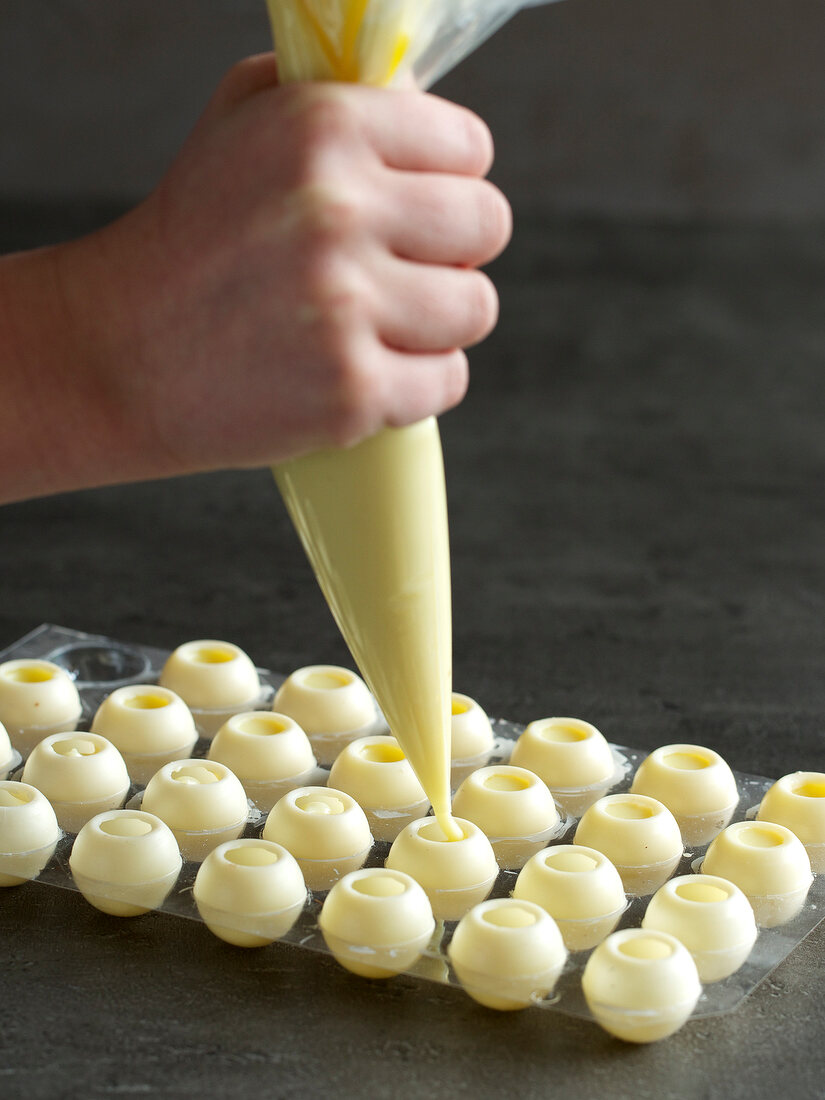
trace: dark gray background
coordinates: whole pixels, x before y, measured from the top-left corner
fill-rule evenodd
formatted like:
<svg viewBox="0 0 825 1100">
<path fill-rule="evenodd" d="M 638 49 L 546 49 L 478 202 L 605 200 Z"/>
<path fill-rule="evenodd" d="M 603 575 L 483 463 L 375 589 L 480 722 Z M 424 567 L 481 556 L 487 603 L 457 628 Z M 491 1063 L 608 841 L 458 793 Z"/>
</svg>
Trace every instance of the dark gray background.
<svg viewBox="0 0 825 1100">
<path fill-rule="evenodd" d="M 496 174 L 516 203 L 567 213 L 610 213 L 681 218 L 703 215 L 818 217 L 825 213 L 825 65 L 825 5 L 818 0 L 573 0 L 523 12 L 440 88 L 482 111 L 499 140 L 500 164 Z M 243 54 L 269 48 L 270 38 L 262 0 L 3 0 L 0 24 L 0 196 L 139 196 L 157 179 L 224 69 Z"/>
<path fill-rule="evenodd" d="M 516 200 L 515 243 L 493 269 L 502 297 L 501 326 L 473 356 L 473 384 L 465 404 L 442 420 L 451 504 L 457 689 L 475 696 L 491 713 L 521 721 L 556 712 L 589 718 L 612 739 L 644 748 L 682 739 L 718 748 L 735 769 L 773 776 L 800 768 L 824 769 L 825 538 L 823 404 L 825 229 L 822 224 L 822 6 L 816 3 L 576 1 L 523 14 L 443 87 L 487 112 L 500 139 L 497 175 Z M 819 1096 L 824 1073 L 822 963 L 825 935 L 819 929 L 731 1016 L 689 1024 L 668 1042 L 638 1050 L 612 1041 L 591 1024 L 535 1011 L 497 1016 L 453 991 L 399 980 L 373 985 L 283 946 L 250 953 L 222 945 L 201 926 L 157 915 L 130 922 L 103 917 L 77 897 L 33 885 L 0 896 L 0 938 L 5 954 L 0 1012 L 0 1094 L 5 1097 L 302 1097 L 333 1093 L 355 1097 L 616 1097 Z M 161 646 L 210 635 L 237 641 L 261 664 L 285 671 L 310 661 L 347 660 L 267 472 L 219 474 L 34 501 L 0 509 L 0 647 L 45 620 Z M 93 66 L 95 18 L 134 19 L 148 4 L 5 2 L 0 43 L 19 71 L 48 69 L 32 42 L 44 43 L 75 101 L 55 92 L 51 140 L 34 140 L 35 95 L 4 98 L 21 142 L 0 147 L 9 194 L 0 205 L 0 248 L 12 249 L 78 233 L 115 214 L 132 179 L 148 184 L 228 58 L 230 16 L 249 22 L 248 48 L 257 46 L 258 3 L 175 3 L 166 14 L 189 44 L 177 77 L 164 45 L 156 78 L 142 78 L 128 57 L 118 71 L 132 89 L 95 106 L 87 91 L 97 78 L 114 88 L 111 59 Z M 181 114 L 156 109 L 152 136 L 129 120 L 132 103 L 164 104 L 170 87 L 181 92 Z M 109 131 L 76 123 L 80 106 L 109 116 Z M 74 179 L 30 168 L 43 156 L 73 169 Z M 82 73 L 57 46 L 70 33 Z M 194 45 L 194 9 L 212 31 Z M 156 48 L 149 23 L 142 46 Z"/>
</svg>

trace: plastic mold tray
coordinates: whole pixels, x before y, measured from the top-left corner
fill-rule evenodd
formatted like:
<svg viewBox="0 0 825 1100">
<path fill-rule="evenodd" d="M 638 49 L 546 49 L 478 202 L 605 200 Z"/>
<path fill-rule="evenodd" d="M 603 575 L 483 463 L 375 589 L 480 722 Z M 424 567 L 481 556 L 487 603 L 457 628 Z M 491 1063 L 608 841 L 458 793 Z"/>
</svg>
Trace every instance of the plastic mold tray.
<svg viewBox="0 0 825 1100">
<path fill-rule="evenodd" d="M 45 623 L 0 652 L 0 659 L 37 658 L 50 660 L 70 671 L 81 696 L 83 708 L 78 730 L 87 729 L 99 704 L 115 688 L 129 684 L 155 682 L 169 652 L 162 649 L 125 642 Z M 761 929 L 751 955 L 736 974 L 705 987 L 692 1016 L 696 1019 L 730 1012 L 813 930 L 825 914 L 825 876 L 816 876 L 803 908 L 795 918 L 780 927 Z M 552 996 L 536 1002 L 537 1007 L 580 1017 L 590 1017 L 579 983 L 587 953 L 571 954 Z M 454 927 L 453 923 L 439 923 L 429 948 L 408 973 L 421 979 L 459 986 L 448 962 L 446 950 Z M 300 949 L 329 954 L 317 924 L 324 894 L 311 894 L 297 922 L 281 941 Z M 201 920 L 191 894 L 198 864 L 185 862 L 175 886 L 159 910 L 184 919 Z M 68 866 L 73 837 L 64 834 L 50 862 L 32 884 L 32 888 L 52 887 L 77 890 Z M 734 772 L 741 796 L 733 821 L 751 817 L 773 779 Z M 504 720 L 492 719 L 496 748 L 487 763 L 506 761 L 523 727 Z M 622 775 L 611 791 L 626 790 L 646 752 L 627 747 L 612 746 L 625 762 Z M 639 926 L 648 898 L 631 897 L 618 928 Z M 284 675 L 260 669 L 263 694 L 258 707 L 266 708 Z M 698 847 L 685 852 L 673 875 L 690 873 L 698 867 L 705 849 Z M 518 872 L 501 870 L 490 896 L 503 897 L 511 894 Z M 251 805 L 244 836 L 259 836 L 266 816 Z M 390 845 L 385 842 L 375 842 L 367 860 L 367 866 L 382 866 Z M 569 817 L 566 829 L 553 843 L 570 843 L 576 822 Z M 192 756 L 206 756 L 210 742 L 200 738 Z M 128 801 L 139 800 L 140 787 L 132 786 Z M 242 918 L 227 916 L 226 922 L 242 928 Z M 17 779 L 19 768 L 11 773 Z M 150 915 L 134 919 L 152 919 Z"/>
</svg>

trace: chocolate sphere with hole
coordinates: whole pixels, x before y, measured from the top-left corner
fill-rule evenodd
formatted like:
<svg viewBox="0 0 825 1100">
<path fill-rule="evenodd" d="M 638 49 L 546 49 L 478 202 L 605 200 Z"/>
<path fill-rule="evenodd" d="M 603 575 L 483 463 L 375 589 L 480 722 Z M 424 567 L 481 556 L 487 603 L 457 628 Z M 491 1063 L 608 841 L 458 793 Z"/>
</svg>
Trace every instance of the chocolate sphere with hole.
<svg viewBox="0 0 825 1100">
<path fill-rule="evenodd" d="M 486 764 L 496 745 L 489 717 L 477 702 L 468 696 L 453 691 L 451 699 L 451 785 L 457 787 L 476 769 Z"/>
<path fill-rule="evenodd" d="M 478 825 L 490 840 L 499 865 L 508 869 L 519 869 L 534 854 L 544 848 L 557 833 L 562 824 L 552 796 L 542 779 L 526 769 L 504 764 L 495 764 L 474 771 L 462 783 L 453 799 L 453 813 Z"/>
<path fill-rule="evenodd" d="M 575 833 L 575 843 L 601 851 L 609 858 L 620 874 L 626 893 L 644 896 L 654 892 L 674 871 L 683 853 L 683 845 L 678 825 L 669 810 L 657 800 L 643 795 L 625 793 L 604 796 L 591 806 L 581 818 Z"/>
<path fill-rule="evenodd" d="M 295 670 L 278 689 L 273 700 L 273 709 L 294 719 L 308 735 L 317 759 L 323 765 L 330 765 L 339 753 L 353 740 L 384 725 L 372 696 L 363 680 L 349 669 L 332 665 L 312 665 Z"/>
<path fill-rule="evenodd" d="M 174 886 L 180 872 L 182 861 L 177 842 L 168 826 L 155 815 L 136 810 L 114 810 L 97 815 L 84 825 L 74 842 L 69 860 L 71 872 L 77 887 L 90 904 L 107 914 L 122 917 L 135 917 L 160 907 Z"/>
<path fill-rule="evenodd" d="M 650 796 L 663 803 L 675 817 L 685 844 L 689 846 L 707 844 L 729 823 L 739 799 L 736 781 L 730 768 L 720 755 L 711 749 L 689 744 L 674 744 L 656 748 L 640 765 L 634 777 L 630 792 Z"/>
<path fill-rule="evenodd" d="M 651 1043 L 667 1037 L 679 1029 L 691 1015 L 701 993 L 701 986 L 695 964 L 686 947 L 674 937 L 664 932 L 629 927 L 613 933 L 597 946 L 587 961 L 582 977 L 582 987 L 590 1012 L 603 1028 L 618 1038 L 635 1043 Z"/>
<path fill-rule="evenodd" d="M 591 949 L 613 931 L 626 908 L 626 899 L 620 875 L 606 855 L 592 848 L 574 844 L 550 846 L 533 856 L 520 872 L 513 891 L 514 898 L 533 902 L 543 907 L 556 921 L 568 950 L 574 952 Z"/>
<path fill-rule="evenodd" d="M 26 757 L 37 743 L 52 733 L 74 731 L 81 716 L 82 708 L 79 693 L 69 673 L 59 666 L 46 660 L 25 658 L 0 663 L 0 718 L 14 747 Z"/>
<path fill-rule="evenodd" d="M 46 797 L 36 788 L 26 783 L 4 780 L 0 784 L 0 887 L 18 886 L 37 877 L 54 854 L 61 832 L 54 810 Z"/>
<path fill-rule="evenodd" d="M 607 792 L 617 777 L 617 763 L 610 746 L 599 730 L 590 723 L 574 718 L 553 717 L 534 721 L 529 724 L 516 742 L 511 758 L 511 764 L 529 769 L 537 774 L 547 785 L 559 805 L 567 812 L 579 817 L 590 805 Z"/>
<path fill-rule="evenodd" d="M 375 979 L 387 978 L 410 968 L 427 947 L 435 927 L 435 922 L 426 893 L 412 877 L 397 870 L 381 868 L 365 868 L 348 874 L 333 886 L 324 903 L 318 922 L 327 945 L 339 964 L 359 976 Z"/>
<path fill-rule="evenodd" d="M 220 844 L 238 837 L 246 824 L 249 811 L 247 797 L 242 785 L 232 771 L 220 762 L 197 759 L 168 762 L 153 776 L 142 795 L 142 809 L 161 818 L 171 829 L 185 859 L 198 862 Z"/>
<path fill-rule="evenodd" d="M 748 898 L 760 927 L 767 928 L 785 924 L 801 911 L 813 879 L 808 855 L 801 841 L 787 828 L 778 824 L 760 821 L 740 821 L 728 826 L 709 846 L 701 867 L 703 874 L 715 875 L 735 883 Z"/>
<path fill-rule="evenodd" d="M 808 853 L 813 871 L 821 874 L 825 869 L 825 773 L 808 771 L 789 774 L 779 779 L 764 795 L 757 814 L 758 820 L 774 822 L 790 829 L 802 842 Z"/>
<path fill-rule="evenodd" d="M 267 812 L 284 793 L 298 786 L 305 786 L 315 777 L 317 766 L 310 742 L 301 727 L 290 717 L 272 712 L 254 711 L 233 715 L 219 730 L 209 748 L 208 758 L 224 763 L 237 775 L 248 795 L 262 811 Z"/>
<path fill-rule="evenodd" d="M 329 776 L 329 786 L 348 792 L 365 811 L 372 833 L 377 840 L 392 841 L 406 825 L 427 813 L 429 801 L 406 756 L 395 738 L 387 735 L 376 735 L 357 739 L 346 746 L 339 754 L 332 766 Z"/>
<path fill-rule="evenodd" d="M 113 744 L 99 734 L 70 732 L 49 735 L 37 744 L 28 758 L 23 773 L 23 781 L 37 787 L 51 802 L 61 827 L 68 832 L 77 833 L 87 821 L 99 813 L 122 806 L 129 788 L 129 777 L 124 760 Z"/>
<path fill-rule="evenodd" d="M 504 1011 L 521 1009 L 546 997 L 553 989 L 563 969 L 567 954 L 560 931 L 552 917 L 541 907 L 531 902 L 513 898 L 498 898 L 483 902 L 473 907 L 458 923 L 449 946 L 449 958 L 459 980 L 468 994 L 486 1007 Z"/>
<path fill-rule="evenodd" d="M 437 920 L 458 920 L 474 905 L 486 898 L 495 883 L 499 868 L 490 842 L 478 826 L 461 818 L 454 818 L 463 835 L 461 840 L 450 841 L 435 818 L 427 817 L 412 822 L 403 829 L 391 846 L 386 862 L 388 868 L 405 872 L 419 882 L 426 892 Z"/>
<path fill-rule="evenodd" d="M 641 927 L 667 932 L 673 935 L 688 948 L 696 964 L 700 979 L 704 983 L 721 980 L 738 970 L 750 954 L 757 937 L 757 928 L 753 910 L 745 895 L 735 884 L 719 877 L 699 874 L 691 874 L 674 878 L 665 883 L 650 900 Z"/>
<path fill-rule="evenodd" d="M 263 831 L 264 838 L 283 845 L 295 858 L 301 869 L 308 887 L 314 891 L 327 890 L 344 875 L 361 867 L 369 854 L 373 839 L 365 812 L 347 792 L 320 786 L 307 786 L 290 791 L 279 799 L 268 816 Z"/>
<path fill-rule="evenodd" d="M 194 885 L 193 894 L 200 916 L 215 935 L 233 945 L 247 948 L 264 946 L 286 935 L 298 918 L 307 900 L 307 890 L 300 868 L 292 855 L 280 845 L 264 839 L 237 839 L 223 844 L 209 853 L 199 868 Z"/>
<path fill-rule="evenodd" d="M 198 728 L 204 737 L 211 738 L 231 714 L 254 709 L 262 699 L 262 691 L 258 671 L 248 655 L 237 645 L 225 641 L 207 639 L 187 642 L 176 648 L 167 659 L 161 672 L 159 683 L 179 695 L 190 708 Z"/>
<path fill-rule="evenodd" d="M 197 740 L 197 732 L 191 712 L 182 699 L 169 689 L 153 685 L 142 684 L 120 687 L 106 697 L 95 713 L 90 729 L 111 741 L 121 753 L 134 782 L 145 785 L 160 767 L 171 761 L 189 757 Z"/>
</svg>

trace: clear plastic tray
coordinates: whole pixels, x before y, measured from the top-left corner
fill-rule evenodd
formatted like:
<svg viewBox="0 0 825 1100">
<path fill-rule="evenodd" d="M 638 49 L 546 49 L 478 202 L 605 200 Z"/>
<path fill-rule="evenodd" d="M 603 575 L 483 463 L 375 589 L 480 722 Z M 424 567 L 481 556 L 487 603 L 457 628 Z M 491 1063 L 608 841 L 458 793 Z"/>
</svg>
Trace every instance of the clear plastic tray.
<svg viewBox="0 0 825 1100">
<path fill-rule="evenodd" d="M 159 648 L 127 643 L 45 623 L 0 653 L 0 661 L 21 658 L 40 658 L 55 662 L 70 671 L 82 698 L 83 710 L 78 729 L 87 729 L 99 704 L 113 689 L 127 684 L 155 682 L 169 653 Z M 745 964 L 734 975 L 705 987 L 692 1016 L 698 1018 L 731 1012 L 815 928 L 825 914 L 825 876 L 816 876 L 803 908 L 795 918 L 782 926 L 760 930 L 754 949 Z M 571 953 L 553 995 L 536 1003 L 538 1008 L 589 1018 L 579 979 L 589 953 Z M 448 962 L 446 950 L 455 924 L 439 923 L 430 946 L 408 973 L 428 981 L 459 986 Z M 280 940 L 297 948 L 329 954 L 318 926 L 318 917 L 325 894 L 311 895 L 295 926 Z M 200 920 L 191 891 L 199 864 L 184 862 L 178 882 L 159 910 L 181 918 Z M 64 835 L 49 863 L 32 883 L 32 888 L 53 887 L 77 890 L 68 866 L 73 837 Z M 734 772 L 741 797 L 733 821 L 751 817 L 773 779 Z M 492 719 L 496 746 L 487 763 L 506 761 L 523 727 L 504 720 Z M 624 765 L 612 791 L 626 790 L 646 753 L 630 747 L 613 746 Z M 618 927 L 639 926 L 648 898 L 631 898 Z M 284 675 L 261 669 L 262 692 L 260 706 L 265 708 Z M 685 852 L 673 875 L 690 873 L 698 867 L 705 848 L 697 847 Z M 491 896 L 502 897 L 511 894 L 518 872 L 501 870 Z M 244 836 L 259 836 L 266 816 L 251 807 Z M 382 866 L 390 844 L 376 841 L 368 857 L 367 866 Z M 566 830 L 554 838 L 554 843 L 571 842 L 576 820 L 569 817 Z M 200 739 L 192 755 L 205 756 L 210 742 Z M 243 929 L 243 919 L 227 915 L 225 923 Z M 140 795 L 140 787 L 131 788 L 130 800 Z M 133 919 L 153 919 L 150 915 Z"/>
</svg>

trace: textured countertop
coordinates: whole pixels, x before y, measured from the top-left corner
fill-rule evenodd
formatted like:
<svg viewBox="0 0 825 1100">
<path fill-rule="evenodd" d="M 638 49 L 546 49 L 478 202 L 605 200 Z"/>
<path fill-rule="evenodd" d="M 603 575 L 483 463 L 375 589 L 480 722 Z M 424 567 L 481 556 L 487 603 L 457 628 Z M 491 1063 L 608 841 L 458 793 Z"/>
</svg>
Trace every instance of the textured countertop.
<svg viewBox="0 0 825 1100">
<path fill-rule="evenodd" d="M 683 739 L 716 748 L 736 770 L 772 776 L 803 768 L 825 770 L 822 718 L 825 713 L 825 431 L 825 232 L 807 227 L 661 227 L 626 224 L 569 224 L 523 215 L 511 250 L 494 268 L 503 299 L 501 327 L 473 356 L 473 385 L 465 404 L 442 420 L 451 504 L 456 689 L 476 697 L 491 714 L 519 721 L 554 713 L 586 717 L 612 740 L 643 748 Z M 34 1098 L 136 1095 L 222 1098 L 339 1095 L 372 1097 L 678 1097 L 820 1095 L 825 1065 L 824 929 L 817 929 L 733 1014 L 689 1023 L 672 1039 L 646 1049 L 622 1045 L 587 1022 L 540 1010 L 495 1015 L 455 990 L 402 978 L 375 984 L 350 976 L 330 960 L 279 945 L 250 953 L 224 945 L 199 924 L 157 914 L 130 922 L 105 917 L 75 894 L 31 884 L 0 896 L 3 993 L 0 1009 L 0 1096 Z M 239 643 L 262 665 L 283 671 L 311 662 L 347 660 L 267 472 L 222 474 L 90 492 L 14 505 L 0 510 L 0 649 L 43 621 L 170 648 L 191 637 L 223 637 Z M 0 208 L 0 250 L 20 247 L 86 227 L 104 211 Z"/>
</svg>

